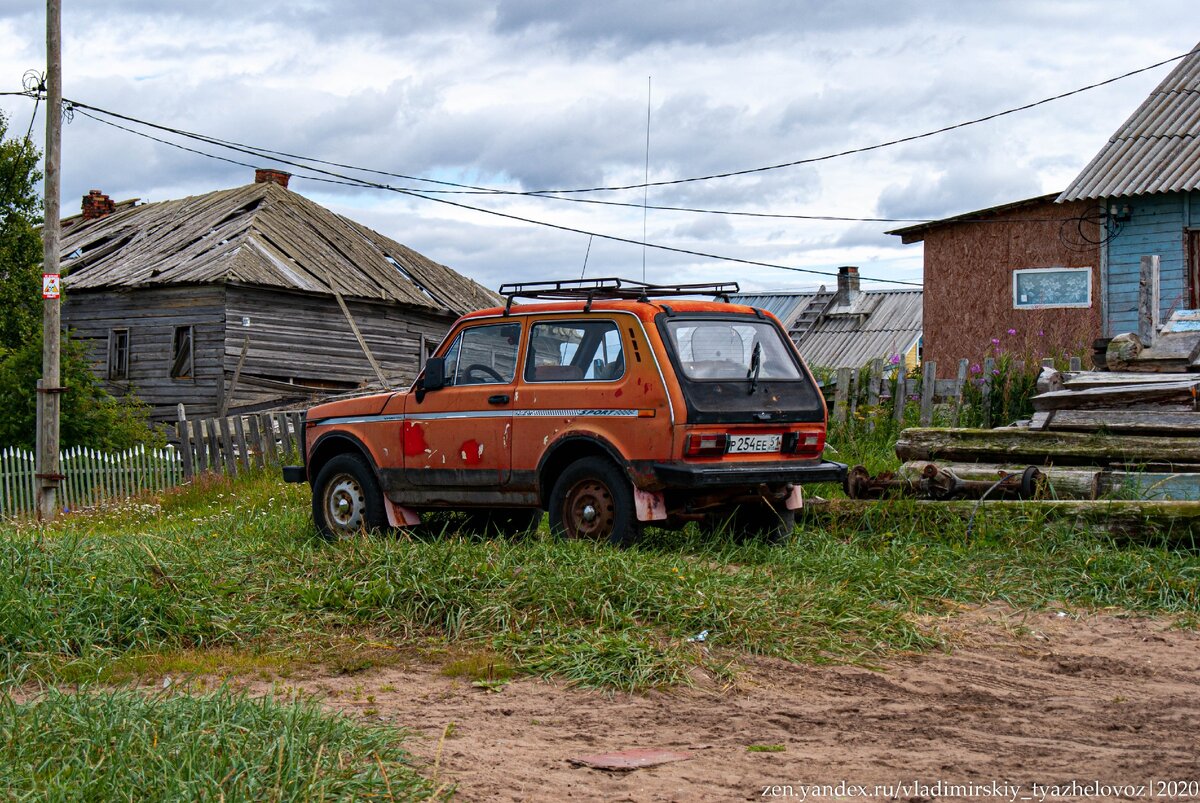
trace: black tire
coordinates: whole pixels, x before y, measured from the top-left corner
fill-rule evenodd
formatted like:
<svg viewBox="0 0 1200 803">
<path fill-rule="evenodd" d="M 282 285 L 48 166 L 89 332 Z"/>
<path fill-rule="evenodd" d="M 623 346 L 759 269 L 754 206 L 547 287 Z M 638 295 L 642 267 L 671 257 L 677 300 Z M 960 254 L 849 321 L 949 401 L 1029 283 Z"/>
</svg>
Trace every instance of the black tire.
<svg viewBox="0 0 1200 803">
<path fill-rule="evenodd" d="M 776 507 L 765 504 L 745 505 L 740 507 L 736 516 L 738 531 L 741 536 L 747 538 L 757 537 L 770 544 L 780 545 L 785 544 L 792 538 L 795 528 L 795 511 L 782 507 Z"/>
<path fill-rule="evenodd" d="M 313 486 L 313 517 L 315 525 L 322 536 L 333 539 L 346 537 L 361 532 L 379 532 L 389 527 L 380 489 L 372 469 L 360 455 L 342 454 L 334 457 L 322 467 Z"/>
<path fill-rule="evenodd" d="M 791 538 L 795 529 L 795 511 L 762 503 L 741 504 L 735 509 L 711 514 L 700 522 L 700 531 L 707 535 L 726 533 L 740 541 L 759 538 L 770 544 L 786 544 Z"/>
<path fill-rule="evenodd" d="M 549 524 L 551 532 L 557 537 L 607 542 L 615 546 L 627 546 L 635 542 L 641 534 L 642 524 L 637 520 L 630 483 L 622 471 L 606 458 L 586 457 L 569 464 L 554 484 L 549 501 Z"/>
<path fill-rule="evenodd" d="M 536 508 L 505 508 L 489 510 L 474 510 L 467 513 L 466 530 L 486 536 L 499 536 L 520 537 L 536 529 L 542 518 L 543 511 Z"/>
</svg>

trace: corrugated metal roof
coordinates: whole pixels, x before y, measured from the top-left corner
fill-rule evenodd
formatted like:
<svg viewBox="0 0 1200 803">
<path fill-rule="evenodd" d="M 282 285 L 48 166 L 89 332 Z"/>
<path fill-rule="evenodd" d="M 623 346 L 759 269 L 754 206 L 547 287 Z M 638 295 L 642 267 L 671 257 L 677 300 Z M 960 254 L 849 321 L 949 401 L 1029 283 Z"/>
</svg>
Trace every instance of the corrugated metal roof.
<svg viewBox="0 0 1200 803">
<path fill-rule="evenodd" d="M 780 292 L 776 293 L 746 294 L 737 294 L 730 297 L 732 303 L 741 304 L 758 308 L 771 313 L 780 319 L 785 329 L 790 328 L 795 319 L 814 296 L 816 292 Z"/>
<path fill-rule="evenodd" d="M 834 306 L 828 309 L 809 333 L 798 340 L 797 348 L 810 366 L 834 369 L 844 367 L 861 368 L 875 358 L 887 359 L 896 354 L 904 355 L 922 335 L 923 292 L 919 290 L 869 290 L 858 293 L 849 305 Z M 773 312 L 789 327 L 792 323 L 775 309 L 788 309 L 793 319 L 816 293 L 776 293 L 753 295 L 744 294 L 730 298 L 734 302 L 758 307 Z"/>
<path fill-rule="evenodd" d="M 1057 200 L 1066 201 L 1192 190 L 1200 186 L 1200 47 L 1181 61 L 1124 123 Z"/>
<path fill-rule="evenodd" d="M 129 207 L 99 219 L 76 222 L 64 231 L 61 253 L 66 285 L 72 289 L 126 288 L 161 285 L 233 282 L 330 294 L 335 290 L 347 297 L 385 300 L 458 313 L 496 304 L 499 298 L 473 281 L 395 241 L 273 183 L 258 183 L 176 200 Z"/>
</svg>

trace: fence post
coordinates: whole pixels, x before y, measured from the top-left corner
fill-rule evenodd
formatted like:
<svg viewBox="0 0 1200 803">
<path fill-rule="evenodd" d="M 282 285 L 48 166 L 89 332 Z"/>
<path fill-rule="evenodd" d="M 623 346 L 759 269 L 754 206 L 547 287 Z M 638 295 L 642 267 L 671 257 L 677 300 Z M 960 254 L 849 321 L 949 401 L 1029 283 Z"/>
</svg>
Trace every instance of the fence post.
<svg viewBox="0 0 1200 803">
<path fill-rule="evenodd" d="M 893 413 L 895 421 L 899 424 L 903 425 L 904 415 L 904 409 L 906 401 L 906 384 L 905 367 L 903 361 L 896 366 L 897 371 L 893 395 Z"/>
<path fill-rule="evenodd" d="M 238 454 L 241 466 L 243 471 L 249 471 L 251 467 L 250 459 L 247 449 L 247 445 L 243 420 L 242 415 L 236 415 L 232 417 L 235 438 L 238 449 Z"/>
<path fill-rule="evenodd" d="M 233 478 L 237 476 L 237 465 L 234 453 L 233 442 L 228 417 L 222 417 L 216 420 L 220 435 L 220 444 L 224 452 L 223 456 L 227 476 Z"/>
<path fill-rule="evenodd" d="M 288 417 L 286 413 L 275 413 L 274 417 L 278 423 L 280 430 L 282 447 L 281 462 L 287 460 L 293 451 L 294 447 L 292 435 L 289 425 Z"/>
<path fill-rule="evenodd" d="M 853 420 L 857 412 L 858 401 L 861 390 L 861 370 L 852 368 L 850 376 L 850 385 L 848 419 Z"/>
<path fill-rule="evenodd" d="M 1069 357 L 1069 370 L 1072 372 L 1080 372 L 1082 369 L 1082 361 L 1080 357 L 1076 356 Z"/>
<path fill-rule="evenodd" d="M 834 407 L 834 421 L 840 423 L 845 423 L 847 419 L 847 408 L 848 404 L 851 369 L 847 367 L 838 368 L 837 374 Z"/>
<path fill-rule="evenodd" d="M 878 405 L 880 396 L 880 387 L 882 379 L 883 363 L 883 358 L 875 358 L 870 362 L 867 393 L 867 405 L 874 408 Z"/>
<path fill-rule="evenodd" d="M 250 450 L 253 452 L 255 465 L 260 469 L 265 468 L 265 459 L 262 448 L 262 438 L 259 426 L 259 416 L 252 414 L 247 417 L 249 429 L 248 438 Z"/>
<path fill-rule="evenodd" d="M 303 412 L 296 411 L 287 414 L 287 418 L 292 424 L 295 440 L 297 453 L 299 454 L 300 461 L 303 462 L 304 458 L 303 452 L 304 448 L 304 424 L 305 416 Z"/>
<path fill-rule="evenodd" d="M 274 425 L 271 414 L 267 413 L 263 413 L 258 416 L 260 424 L 261 451 L 266 462 L 273 465 L 278 462 L 278 452 L 274 429 Z"/>
<path fill-rule="evenodd" d="M 920 415 L 920 422 L 922 426 L 930 426 L 932 422 L 935 390 L 937 365 L 936 361 L 925 361 L 922 373 L 922 397 Z"/>
<path fill-rule="evenodd" d="M 177 404 L 177 415 L 178 419 L 177 428 L 180 444 L 180 448 L 183 459 L 184 476 L 188 479 L 192 479 L 193 475 L 193 467 L 190 443 L 190 435 L 184 403 Z"/>
</svg>

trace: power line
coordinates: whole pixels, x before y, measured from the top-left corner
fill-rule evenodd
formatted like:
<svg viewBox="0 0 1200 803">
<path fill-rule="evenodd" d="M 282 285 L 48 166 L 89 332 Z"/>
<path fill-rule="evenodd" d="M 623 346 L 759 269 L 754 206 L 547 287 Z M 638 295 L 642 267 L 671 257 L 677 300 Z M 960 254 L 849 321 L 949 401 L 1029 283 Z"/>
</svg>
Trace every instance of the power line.
<svg viewBox="0 0 1200 803">
<path fill-rule="evenodd" d="M 601 233 L 470 205 L 447 199 L 430 196 L 407 188 L 401 188 L 344 175 L 296 162 L 276 158 L 275 161 L 305 170 L 323 174 L 319 176 L 299 176 L 311 180 L 384 190 L 462 209 L 547 228 L 634 245 L 643 245 L 639 240 Z M 646 247 L 664 251 L 746 265 L 776 269 L 814 275 L 836 277 L 837 272 L 809 269 L 735 257 L 647 242 Z M 148 139 L 195 154 L 246 167 L 254 167 L 253 165 L 184 146 L 100 118 L 85 111 L 94 107 L 71 102 L 81 114 L 93 120 Z M 890 279 L 862 277 L 867 281 L 916 287 L 923 287 L 921 283 Z M 252 155 L 266 158 L 266 154 L 240 147 L 234 149 Z"/>
<path fill-rule="evenodd" d="M 1198 51 L 1193 50 L 1111 78 L 1005 110 L 922 133 L 834 153 L 765 166 L 680 179 L 616 186 L 604 186 L 575 189 L 549 189 L 530 191 L 530 194 L 557 194 L 614 191 L 636 189 L 646 186 L 654 187 L 667 186 L 746 175 L 819 162 L 880 149 L 914 141 L 989 121 L 1046 104 L 1110 84 L 1182 59 Z"/>
<path fill-rule="evenodd" d="M 496 189 L 420 177 L 315 158 L 232 141 L 156 123 L 69 99 L 71 106 L 95 121 L 162 143 L 243 166 L 251 165 L 210 154 L 205 154 L 85 113 L 83 109 L 217 146 L 292 164 L 288 159 L 374 174 L 464 188 L 464 190 L 443 190 L 407 187 L 393 189 L 425 194 L 455 194 L 511 196 L 537 198 L 573 203 L 642 209 L 643 204 L 586 198 L 575 198 L 520 191 Z M 760 212 L 660 205 L 647 205 L 648 209 L 665 211 L 753 218 L 834 222 L 929 223 L 938 221 L 932 218 L 896 218 Z M 1016 221 L 989 218 L 963 219 L 957 222 L 1003 223 Z M 1059 222 L 1061 218 L 1021 218 L 1021 222 Z M 360 179 L 354 179 L 345 183 L 349 186 L 361 186 Z M 305 163 L 307 169 L 318 170 Z M 307 175 L 308 180 L 319 180 Z"/>
</svg>

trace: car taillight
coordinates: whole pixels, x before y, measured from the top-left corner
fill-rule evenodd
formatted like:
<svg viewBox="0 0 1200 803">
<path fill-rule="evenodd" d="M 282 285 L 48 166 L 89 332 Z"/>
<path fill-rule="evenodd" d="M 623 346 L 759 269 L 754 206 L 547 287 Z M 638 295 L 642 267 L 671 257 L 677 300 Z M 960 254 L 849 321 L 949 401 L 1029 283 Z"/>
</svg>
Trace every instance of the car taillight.
<svg viewBox="0 0 1200 803">
<path fill-rule="evenodd" d="M 728 446 L 728 435 L 723 433 L 711 433 L 701 434 L 693 433 L 688 435 L 685 444 L 685 456 L 717 456 L 725 454 Z"/>
<path fill-rule="evenodd" d="M 809 432 L 790 432 L 783 435 L 782 453 L 793 453 L 820 452 L 823 447 L 821 434 Z"/>
</svg>

